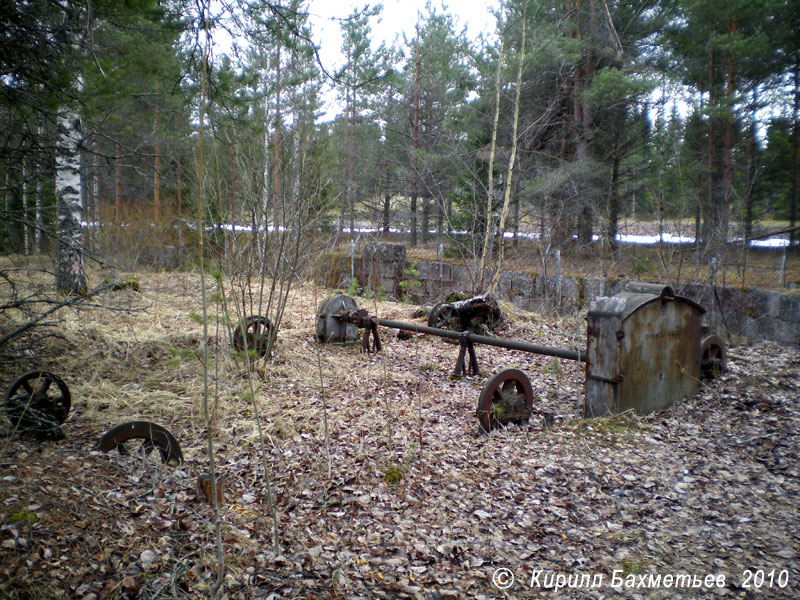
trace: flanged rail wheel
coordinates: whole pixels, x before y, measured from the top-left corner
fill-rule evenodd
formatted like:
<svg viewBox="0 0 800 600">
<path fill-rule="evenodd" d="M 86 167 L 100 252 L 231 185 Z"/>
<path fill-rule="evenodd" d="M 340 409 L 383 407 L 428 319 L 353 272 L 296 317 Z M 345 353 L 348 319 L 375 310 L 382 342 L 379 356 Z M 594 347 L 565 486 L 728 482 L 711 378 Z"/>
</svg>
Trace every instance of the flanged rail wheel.
<svg viewBox="0 0 800 600">
<path fill-rule="evenodd" d="M 245 351 L 252 353 L 259 357 L 265 356 L 267 352 L 270 337 L 273 327 L 270 320 L 266 317 L 258 315 L 252 315 L 245 319 L 244 323 L 240 322 L 235 329 L 233 337 L 233 345 L 235 350 L 240 352 Z"/>
<path fill-rule="evenodd" d="M 701 345 L 701 373 L 703 377 L 710 378 L 714 378 L 718 376 L 727 369 L 727 350 L 724 342 L 718 335 L 710 335 L 702 340 Z"/>
<path fill-rule="evenodd" d="M 520 423 L 525 421 L 530 417 L 533 400 L 533 391 L 528 377 L 519 369 L 508 369 L 498 373 L 488 380 L 483 388 L 478 401 L 477 416 L 482 429 L 487 432 L 497 427 L 510 423 Z"/>
<path fill-rule="evenodd" d="M 5 394 L 4 409 L 11 420 L 13 428 L 23 431 L 32 431 L 38 434 L 52 434 L 58 438 L 63 437 L 59 427 L 67 418 L 71 405 L 71 395 L 67 386 L 61 378 L 49 372 L 38 370 L 34 370 L 22 374 L 9 385 Z"/>
<path fill-rule="evenodd" d="M 434 306 L 429 315 L 428 322 L 428 326 L 443 329 L 458 331 L 462 330 L 461 318 L 459 310 L 451 303 L 441 303 Z"/>
</svg>

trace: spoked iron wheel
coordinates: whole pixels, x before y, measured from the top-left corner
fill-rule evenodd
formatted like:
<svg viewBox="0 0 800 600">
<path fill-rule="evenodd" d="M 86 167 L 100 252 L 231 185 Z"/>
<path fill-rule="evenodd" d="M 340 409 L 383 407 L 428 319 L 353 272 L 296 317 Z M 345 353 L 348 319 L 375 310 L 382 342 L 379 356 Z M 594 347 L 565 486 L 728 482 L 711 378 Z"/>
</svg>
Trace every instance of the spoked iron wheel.
<svg viewBox="0 0 800 600">
<path fill-rule="evenodd" d="M 718 376 L 727 369 L 727 352 L 725 343 L 718 335 L 710 335 L 702 340 L 701 345 L 701 374 L 707 378 L 714 378 Z"/>
<path fill-rule="evenodd" d="M 244 323 L 239 323 L 234 332 L 233 341 L 234 349 L 240 352 L 245 351 L 251 353 L 255 352 L 255 356 L 262 357 L 266 355 L 270 337 L 272 333 L 272 325 L 270 321 L 267 317 L 256 315 L 246 317 Z"/>
<path fill-rule="evenodd" d="M 529 378 L 519 369 L 507 369 L 495 375 L 487 381 L 483 388 L 478 401 L 477 416 L 483 430 L 488 432 L 493 429 L 511 422 L 518 423 L 524 422 L 530 417 L 533 400 L 533 393 Z"/>
<path fill-rule="evenodd" d="M 429 315 L 428 326 L 443 329 L 458 331 L 462 331 L 460 312 L 456 307 L 449 303 L 440 303 L 433 307 Z"/>
<path fill-rule="evenodd" d="M 22 374 L 9 385 L 5 395 L 4 408 L 12 423 L 12 427 L 20 431 L 32 431 L 38 434 L 53 434 L 57 437 L 61 437 L 60 426 L 67 418 L 71 404 L 71 395 L 67 386 L 60 377 L 46 371 L 34 370 Z"/>
</svg>

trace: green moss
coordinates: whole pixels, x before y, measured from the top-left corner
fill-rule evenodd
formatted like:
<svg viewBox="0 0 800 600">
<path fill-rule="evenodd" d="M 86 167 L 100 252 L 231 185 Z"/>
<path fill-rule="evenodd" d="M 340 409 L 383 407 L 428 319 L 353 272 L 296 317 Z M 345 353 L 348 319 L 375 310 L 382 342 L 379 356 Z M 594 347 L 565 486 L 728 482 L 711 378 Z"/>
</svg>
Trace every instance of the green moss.
<svg viewBox="0 0 800 600">
<path fill-rule="evenodd" d="M 140 285 L 137 279 L 132 277 L 129 277 L 124 279 L 112 278 L 105 279 L 105 282 L 111 290 L 117 291 L 126 289 L 130 289 L 136 292 L 140 292 Z"/>
<path fill-rule="evenodd" d="M 31 524 L 36 522 L 39 518 L 34 513 L 27 511 L 20 511 L 13 514 L 9 517 L 8 522 L 10 523 Z"/>
<path fill-rule="evenodd" d="M 389 484 L 394 484 L 398 483 L 402 480 L 403 476 L 403 472 L 402 468 L 394 467 L 389 467 L 384 470 L 384 477 L 385 481 Z"/>
<path fill-rule="evenodd" d="M 639 574 L 643 572 L 646 566 L 646 562 L 627 561 L 623 561 L 622 565 L 622 576 L 623 578 L 629 575 L 634 574 Z"/>
</svg>

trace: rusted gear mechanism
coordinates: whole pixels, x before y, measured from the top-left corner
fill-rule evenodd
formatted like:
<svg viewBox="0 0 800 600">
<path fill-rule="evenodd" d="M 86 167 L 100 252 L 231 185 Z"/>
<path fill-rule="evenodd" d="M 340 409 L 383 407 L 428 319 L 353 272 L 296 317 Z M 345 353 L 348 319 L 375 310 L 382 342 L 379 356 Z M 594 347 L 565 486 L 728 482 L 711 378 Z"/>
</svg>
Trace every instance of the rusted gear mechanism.
<svg viewBox="0 0 800 600">
<path fill-rule="evenodd" d="M 497 427 L 510 423 L 520 423 L 526 421 L 530 417 L 533 400 L 533 391 L 528 377 L 519 369 L 508 369 L 498 373 L 488 380 L 483 388 L 478 401 L 477 416 L 482 429 L 487 432 Z"/>
</svg>

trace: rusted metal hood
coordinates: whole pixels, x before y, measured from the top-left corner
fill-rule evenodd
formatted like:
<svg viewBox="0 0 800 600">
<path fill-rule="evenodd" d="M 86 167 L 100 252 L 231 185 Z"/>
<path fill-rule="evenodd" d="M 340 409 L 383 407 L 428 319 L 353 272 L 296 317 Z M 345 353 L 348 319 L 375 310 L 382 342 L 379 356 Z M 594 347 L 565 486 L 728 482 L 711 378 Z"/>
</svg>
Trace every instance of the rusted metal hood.
<svg viewBox="0 0 800 600">
<path fill-rule="evenodd" d="M 647 304 L 658 301 L 666 302 L 673 301 L 687 304 L 697 310 L 701 315 L 706 312 L 703 307 L 691 299 L 680 296 L 675 296 L 670 286 L 658 286 L 658 293 L 654 294 L 641 291 L 626 291 L 610 297 L 599 297 L 591 303 L 588 314 L 596 316 L 614 316 L 622 322 L 626 320 L 635 312 Z"/>
<path fill-rule="evenodd" d="M 615 296 L 598 298 L 591 306 L 587 318 L 587 351 L 585 416 L 589 417 L 634 410 L 639 413 L 647 413 L 667 407 L 677 400 L 696 392 L 700 375 L 701 353 L 700 343 L 702 307 L 692 300 L 675 295 L 669 286 L 658 286 L 655 294 L 644 291 L 626 291 Z"/>
</svg>

